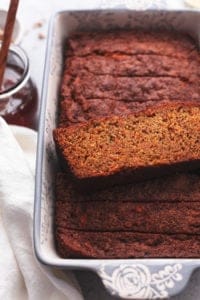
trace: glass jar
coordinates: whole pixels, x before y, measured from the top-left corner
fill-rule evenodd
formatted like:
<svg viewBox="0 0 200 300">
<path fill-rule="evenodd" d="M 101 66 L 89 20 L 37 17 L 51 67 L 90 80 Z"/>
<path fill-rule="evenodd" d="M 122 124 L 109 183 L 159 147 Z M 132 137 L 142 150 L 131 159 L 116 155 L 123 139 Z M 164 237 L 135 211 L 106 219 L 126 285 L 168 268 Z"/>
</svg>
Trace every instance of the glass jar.
<svg viewBox="0 0 200 300">
<path fill-rule="evenodd" d="M 30 77 L 29 66 L 29 61 L 27 56 L 23 49 L 15 45 L 11 45 L 9 50 L 6 67 L 5 71 L 2 85 L 0 91 L 0 115 L 6 120 L 8 124 L 12 124 L 17 125 L 28 127 L 33 129 L 37 129 L 37 115 L 38 97 L 38 93 L 35 85 Z"/>
</svg>

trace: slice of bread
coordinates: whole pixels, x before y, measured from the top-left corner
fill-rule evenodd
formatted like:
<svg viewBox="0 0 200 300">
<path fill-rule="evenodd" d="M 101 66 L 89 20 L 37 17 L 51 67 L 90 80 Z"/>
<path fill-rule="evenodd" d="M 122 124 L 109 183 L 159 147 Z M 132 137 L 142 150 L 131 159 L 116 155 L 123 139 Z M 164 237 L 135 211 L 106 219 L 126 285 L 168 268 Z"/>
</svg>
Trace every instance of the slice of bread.
<svg viewBox="0 0 200 300">
<path fill-rule="evenodd" d="M 200 255 L 200 235 L 187 235 L 183 234 L 175 235 L 143 233 L 125 232 L 87 232 L 65 229 L 61 227 L 57 229 L 55 234 L 57 243 L 57 250 L 60 256 L 64 258 L 72 257 L 77 258 L 87 257 L 88 258 L 103 258 L 107 259 L 120 258 L 146 258 L 144 257 L 153 258 L 171 258 L 173 255 L 173 258 L 198 258 Z"/>
<path fill-rule="evenodd" d="M 66 128 L 58 128 L 54 130 L 54 137 L 59 153 L 70 169 L 79 184 L 83 183 L 83 186 L 93 188 L 95 184 L 98 187 L 104 187 L 108 185 L 113 185 L 126 182 L 142 180 L 166 174 L 171 172 L 196 169 L 200 167 L 200 108 L 199 104 L 190 102 L 191 103 L 170 103 L 124 117 L 114 116 L 98 120 L 92 120 L 84 124 L 71 126 Z"/>
</svg>

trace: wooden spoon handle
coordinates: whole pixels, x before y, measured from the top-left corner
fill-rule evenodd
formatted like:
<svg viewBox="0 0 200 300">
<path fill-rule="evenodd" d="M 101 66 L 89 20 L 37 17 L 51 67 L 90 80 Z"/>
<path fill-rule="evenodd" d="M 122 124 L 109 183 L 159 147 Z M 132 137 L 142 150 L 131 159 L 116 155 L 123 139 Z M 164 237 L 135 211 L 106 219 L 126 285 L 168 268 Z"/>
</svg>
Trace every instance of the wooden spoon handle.
<svg viewBox="0 0 200 300">
<path fill-rule="evenodd" d="M 6 24 L 4 30 L 3 39 L 0 51 L 0 91 L 1 89 L 2 83 L 7 61 L 8 52 L 12 36 L 15 20 L 18 6 L 19 2 L 19 0 L 11 0 L 6 20 Z"/>
</svg>

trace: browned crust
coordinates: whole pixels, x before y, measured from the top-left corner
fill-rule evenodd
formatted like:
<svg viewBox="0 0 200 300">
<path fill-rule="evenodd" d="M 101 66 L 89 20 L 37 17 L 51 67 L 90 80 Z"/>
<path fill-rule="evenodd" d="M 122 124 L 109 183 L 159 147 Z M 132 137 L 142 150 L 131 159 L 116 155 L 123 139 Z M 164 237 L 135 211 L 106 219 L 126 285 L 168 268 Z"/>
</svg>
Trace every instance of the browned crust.
<svg viewBox="0 0 200 300">
<path fill-rule="evenodd" d="M 77 33 L 73 35 L 68 39 L 67 44 L 67 55 L 69 56 L 73 55 L 78 56 L 86 56 L 95 53 L 101 55 L 112 53 L 123 53 L 132 55 L 141 53 L 150 54 L 156 54 L 173 56 L 179 58 L 191 55 L 192 51 L 197 48 L 193 40 L 189 35 L 185 35 L 174 32 L 164 31 L 154 31 L 149 34 L 149 31 L 135 30 L 129 30 L 123 31 L 124 30 L 119 30 L 115 31 L 92 32 L 83 32 Z"/>
<path fill-rule="evenodd" d="M 155 233 L 163 233 L 178 234 L 182 233 L 187 234 L 199 234 L 200 230 L 200 202 L 186 203 L 185 202 L 179 203 L 153 203 L 125 202 L 122 203 L 118 202 L 99 201 L 87 202 L 78 202 L 75 204 L 70 200 L 67 202 L 56 201 L 56 221 L 63 229 L 67 228 L 68 229 L 84 231 L 94 231 L 104 232 L 108 231 L 112 232 L 119 231 L 121 232 L 126 231 L 148 233 L 148 232 Z M 184 217 L 184 223 L 183 220 L 183 215 Z"/>
<path fill-rule="evenodd" d="M 73 184 L 70 174 L 63 173 L 59 172 L 56 177 L 56 197 L 57 201 L 62 202 L 66 202 L 71 201 L 75 204 L 77 202 L 91 202 L 91 207 L 93 202 L 98 201 L 105 203 L 110 202 L 120 202 L 122 206 L 124 202 L 136 202 L 145 203 L 150 202 L 157 203 L 158 206 L 160 202 L 175 202 L 173 203 L 182 202 L 196 202 L 200 201 L 200 175 L 193 173 L 188 173 L 174 174 L 170 176 L 167 176 L 146 181 L 118 186 L 116 186 L 99 191 L 87 194 L 79 193 Z"/>
<path fill-rule="evenodd" d="M 108 120 L 112 122 L 113 121 L 122 119 L 132 115 L 137 117 L 142 116 L 151 116 L 157 113 L 166 109 L 179 109 L 183 107 L 190 107 L 188 108 L 199 107 L 200 109 L 200 102 L 188 100 L 189 101 L 180 101 L 170 102 L 168 101 L 160 103 L 157 103 L 157 105 L 145 108 L 142 109 L 142 110 L 127 114 L 127 116 L 121 116 L 110 115 L 112 116 L 99 117 L 98 119 L 93 119 L 89 120 L 86 122 L 69 126 L 67 127 L 67 131 L 72 132 L 76 131 L 80 128 L 88 128 L 93 125 L 102 123 Z M 53 132 L 54 137 L 57 142 L 57 135 L 61 132 L 65 132 L 66 128 L 55 128 Z"/>
<path fill-rule="evenodd" d="M 66 47 L 66 57 L 63 75 L 61 93 L 61 101 L 63 101 L 60 110 L 59 127 L 63 127 L 87 121 L 94 118 L 99 118 L 109 115 L 126 115 L 145 106 L 151 105 L 150 102 L 190 100 L 199 100 L 199 66 L 200 60 L 198 50 L 196 45 L 192 38 L 184 34 L 166 31 L 159 31 L 151 32 L 132 30 L 129 31 L 81 33 L 74 34 L 68 39 Z M 130 105 L 130 102 L 136 102 L 136 105 Z"/>
<path fill-rule="evenodd" d="M 57 250 L 61 257 L 66 258 L 96 258 L 100 259 L 139 258 L 169 258 L 173 256 L 173 258 L 198 258 L 200 255 L 200 235 L 184 235 L 186 234 L 172 235 L 154 234 L 148 233 L 148 234 L 128 232 L 117 232 L 113 233 L 109 232 L 102 233 L 98 232 L 84 232 L 69 230 L 63 230 L 59 228 L 56 231 L 56 240 Z"/>
</svg>

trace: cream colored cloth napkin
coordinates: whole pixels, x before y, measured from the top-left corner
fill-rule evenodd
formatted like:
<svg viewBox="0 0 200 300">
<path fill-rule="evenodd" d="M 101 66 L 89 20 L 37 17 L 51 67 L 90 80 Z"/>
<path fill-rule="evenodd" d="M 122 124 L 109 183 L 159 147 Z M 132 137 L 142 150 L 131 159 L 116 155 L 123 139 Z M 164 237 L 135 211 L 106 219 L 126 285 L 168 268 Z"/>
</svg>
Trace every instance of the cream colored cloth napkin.
<svg viewBox="0 0 200 300">
<path fill-rule="evenodd" d="M 32 238 L 33 226 L 34 179 L 35 158 L 37 134 L 32 130 L 26 128 L 14 126 L 8 126 L 2 118 L 0 118 L 0 299 L 9 300 L 44 300 L 69 300 L 79 300 L 83 299 L 78 286 L 73 276 L 70 272 L 66 273 L 43 266 L 37 261 L 34 255 Z"/>
</svg>

